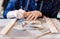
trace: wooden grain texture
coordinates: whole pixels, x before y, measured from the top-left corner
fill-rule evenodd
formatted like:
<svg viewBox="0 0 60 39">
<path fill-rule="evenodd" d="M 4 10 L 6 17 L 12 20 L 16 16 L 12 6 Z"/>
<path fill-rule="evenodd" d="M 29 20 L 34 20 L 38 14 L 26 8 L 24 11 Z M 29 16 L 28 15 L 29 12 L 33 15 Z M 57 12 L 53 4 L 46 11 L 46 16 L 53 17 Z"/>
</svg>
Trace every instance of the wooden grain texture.
<svg viewBox="0 0 60 39">
<path fill-rule="evenodd" d="M 32 21 L 24 21 L 22 24 L 23 29 L 24 27 L 28 27 L 26 25 L 30 26 L 34 26 L 41 27 L 41 22 L 39 20 L 36 20 Z M 29 24 L 31 25 L 28 25 Z"/>
<path fill-rule="evenodd" d="M 42 32 L 44 33 L 40 34 L 34 38 L 36 39 L 48 34 L 52 32 L 50 31 L 45 31 L 47 32 Z"/>
<path fill-rule="evenodd" d="M 55 25 L 50 18 L 46 18 L 45 16 L 44 20 L 45 19 L 48 26 L 52 34 L 53 33 L 59 33 Z"/>
<path fill-rule="evenodd" d="M 56 19 L 52 19 L 52 20 L 56 27 L 60 34 L 60 22 Z"/>
<path fill-rule="evenodd" d="M 11 30 L 12 27 L 13 29 L 13 26 L 17 19 L 12 19 L 2 30 L 0 33 L 0 34 L 5 35 Z"/>
<path fill-rule="evenodd" d="M 36 23 L 40 24 L 42 23 L 38 20 L 35 20 L 31 21 L 25 21 L 25 23 L 29 23 L 36 24 L 38 24 Z"/>
</svg>

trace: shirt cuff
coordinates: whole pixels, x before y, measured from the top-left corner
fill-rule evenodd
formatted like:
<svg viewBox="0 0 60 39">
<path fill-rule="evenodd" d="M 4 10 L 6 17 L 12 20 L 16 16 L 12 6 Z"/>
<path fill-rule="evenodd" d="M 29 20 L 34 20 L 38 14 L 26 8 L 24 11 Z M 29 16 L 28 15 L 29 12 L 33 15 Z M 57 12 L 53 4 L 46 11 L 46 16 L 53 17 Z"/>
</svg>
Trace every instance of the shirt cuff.
<svg viewBox="0 0 60 39">
<path fill-rule="evenodd" d="M 19 17 L 21 17 L 23 16 L 23 14 L 25 11 L 21 9 L 18 10 L 10 11 L 7 13 L 7 18 L 15 18 L 19 18 L 20 19 Z M 17 14 L 20 14 L 20 16 L 18 17 L 17 16 Z"/>
<path fill-rule="evenodd" d="M 9 11 L 7 14 L 7 18 L 12 18 L 16 17 L 16 15 L 18 11 L 19 10 L 15 10 L 13 11 Z"/>
</svg>

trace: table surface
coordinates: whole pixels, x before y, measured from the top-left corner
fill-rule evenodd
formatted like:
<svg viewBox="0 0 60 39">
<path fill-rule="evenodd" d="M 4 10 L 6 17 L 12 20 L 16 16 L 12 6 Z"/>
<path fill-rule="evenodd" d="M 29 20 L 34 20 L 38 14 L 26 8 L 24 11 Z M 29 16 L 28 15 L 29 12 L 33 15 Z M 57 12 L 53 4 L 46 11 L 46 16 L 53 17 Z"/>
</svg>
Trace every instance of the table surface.
<svg viewBox="0 0 60 39">
<path fill-rule="evenodd" d="M 20 19 L 22 20 L 18 20 L 15 24 L 14 26 L 8 34 L 3 37 L 12 37 L 12 38 L 16 37 L 16 39 L 20 38 L 23 37 L 22 39 L 27 39 L 28 38 L 29 39 L 34 38 L 40 34 L 45 32 L 48 31 L 49 31 L 49 29 L 46 23 L 43 19 L 39 19 L 39 21 L 43 24 L 40 24 L 47 28 L 48 29 L 42 30 L 23 30 L 21 27 L 21 25 L 24 20 Z M 55 39 L 60 38 L 60 34 L 54 34 L 51 33 L 47 34 L 36 39 L 49 39 L 47 38 L 52 39 L 54 38 Z M 9 21 L 14 20 L 12 19 L 0 19 L 0 32 L 5 26 L 6 25 L 7 25 Z M 19 27 L 16 27 L 17 26 Z M 18 28 L 18 29 L 17 30 L 17 28 Z M 17 37 L 18 37 L 19 38 L 17 38 Z"/>
</svg>

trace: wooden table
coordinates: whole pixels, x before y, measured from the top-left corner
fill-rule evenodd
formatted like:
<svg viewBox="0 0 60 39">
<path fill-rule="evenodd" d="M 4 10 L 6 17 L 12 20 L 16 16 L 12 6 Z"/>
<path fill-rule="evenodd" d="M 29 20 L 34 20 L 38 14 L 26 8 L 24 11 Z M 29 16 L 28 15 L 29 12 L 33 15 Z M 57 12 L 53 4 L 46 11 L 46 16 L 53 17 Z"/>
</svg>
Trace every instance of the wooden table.
<svg viewBox="0 0 60 39">
<path fill-rule="evenodd" d="M 45 31 L 41 31 L 43 32 L 36 30 L 25 30 L 27 31 L 17 29 L 15 28 L 17 26 L 21 26 L 21 23 L 25 20 L 20 19 L 22 20 L 19 20 L 16 22 L 14 26 L 16 26 L 14 27 L 12 28 L 10 32 L 6 35 L 2 37 L 1 36 L 0 34 L 0 38 L 6 39 L 4 38 L 9 39 L 35 39 L 35 35 L 33 34 L 36 32 L 41 34 L 41 33 L 45 32 Z M 52 38 L 56 39 L 60 38 L 60 34 L 54 34 L 51 33 L 47 34 L 36 39 L 54 39 Z M 0 23 L 0 32 L 4 26 L 8 24 L 7 23 L 11 20 L 13 19 L 0 19 L 1 20 L 3 21 L 0 21 L 1 22 L 3 23 Z M 49 31 L 49 28 L 48 27 L 45 21 L 46 20 L 40 19 L 39 19 L 43 26 L 47 28 L 48 30 L 45 30 L 48 31 Z M 30 31 L 33 32 L 33 33 L 30 33 Z M 2 25 L 2 26 L 1 27 L 1 25 Z"/>
</svg>

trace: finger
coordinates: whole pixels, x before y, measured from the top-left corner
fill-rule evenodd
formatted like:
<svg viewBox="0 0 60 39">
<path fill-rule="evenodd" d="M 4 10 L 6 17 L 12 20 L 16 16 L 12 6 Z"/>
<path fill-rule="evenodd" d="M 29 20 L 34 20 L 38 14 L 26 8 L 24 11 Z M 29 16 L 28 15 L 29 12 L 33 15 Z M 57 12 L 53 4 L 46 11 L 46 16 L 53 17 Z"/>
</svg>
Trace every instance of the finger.
<svg viewBox="0 0 60 39">
<path fill-rule="evenodd" d="M 34 16 L 32 16 L 29 21 L 33 20 L 34 18 Z"/>
<path fill-rule="evenodd" d="M 31 16 L 30 14 L 26 20 L 28 20 L 32 17 L 32 13 Z"/>
<path fill-rule="evenodd" d="M 19 19 L 23 18 L 23 17 L 22 13 L 19 13 L 18 16 Z"/>
<path fill-rule="evenodd" d="M 38 18 L 36 17 L 33 19 L 36 20 Z"/>
<path fill-rule="evenodd" d="M 27 17 L 27 12 L 24 12 L 23 16 L 26 17 Z"/>
<path fill-rule="evenodd" d="M 32 12 L 27 12 L 27 18 L 31 13 Z"/>
</svg>

